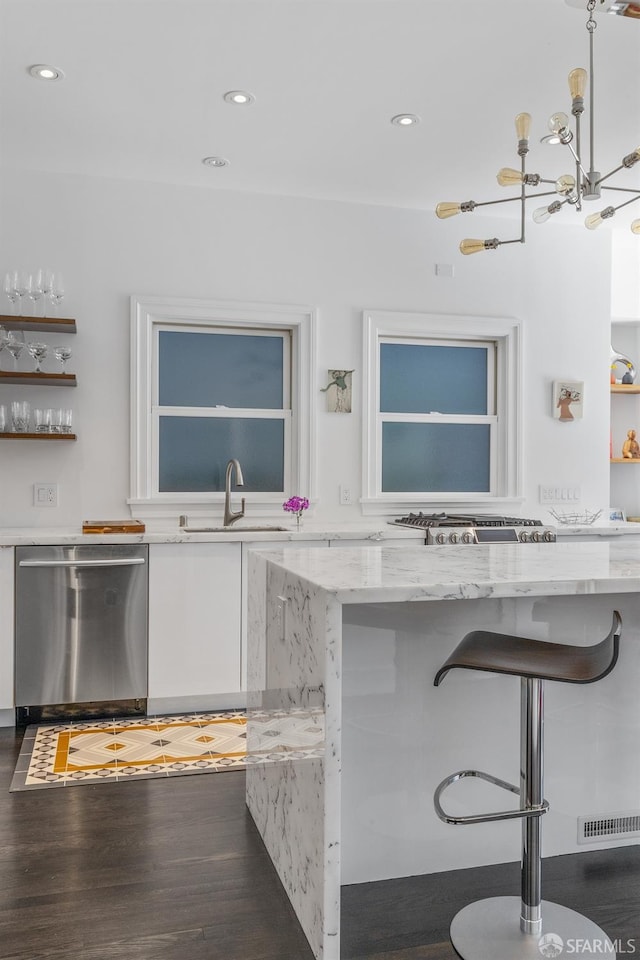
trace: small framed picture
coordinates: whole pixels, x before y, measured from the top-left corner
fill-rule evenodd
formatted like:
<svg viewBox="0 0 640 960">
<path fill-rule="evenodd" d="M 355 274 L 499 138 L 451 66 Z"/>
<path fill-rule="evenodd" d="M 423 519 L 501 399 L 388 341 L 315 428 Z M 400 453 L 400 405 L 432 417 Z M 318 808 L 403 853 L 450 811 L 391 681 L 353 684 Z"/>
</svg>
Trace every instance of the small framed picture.
<svg viewBox="0 0 640 960">
<path fill-rule="evenodd" d="M 553 382 L 553 403 L 552 414 L 554 418 L 564 422 L 569 422 L 583 418 L 584 382 L 578 381 L 561 380 Z"/>
<path fill-rule="evenodd" d="M 609 507 L 609 520 L 615 522 L 615 521 L 622 522 L 626 522 L 626 517 L 625 512 L 622 508 Z"/>
</svg>

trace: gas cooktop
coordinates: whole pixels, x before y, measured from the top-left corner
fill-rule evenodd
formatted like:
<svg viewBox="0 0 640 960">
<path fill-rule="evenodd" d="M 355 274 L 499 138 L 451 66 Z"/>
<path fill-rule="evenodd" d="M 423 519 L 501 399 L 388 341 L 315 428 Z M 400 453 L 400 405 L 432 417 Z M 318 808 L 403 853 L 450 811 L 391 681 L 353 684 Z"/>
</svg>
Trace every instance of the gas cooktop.
<svg viewBox="0 0 640 960">
<path fill-rule="evenodd" d="M 527 543 L 556 542 L 556 535 L 554 527 L 544 526 L 540 520 L 506 516 L 465 514 L 461 515 L 444 513 L 434 514 L 419 513 L 389 521 L 395 525 L 425 530 L 425 544 L 464 544 L 520 542 Z"/>
</svg>

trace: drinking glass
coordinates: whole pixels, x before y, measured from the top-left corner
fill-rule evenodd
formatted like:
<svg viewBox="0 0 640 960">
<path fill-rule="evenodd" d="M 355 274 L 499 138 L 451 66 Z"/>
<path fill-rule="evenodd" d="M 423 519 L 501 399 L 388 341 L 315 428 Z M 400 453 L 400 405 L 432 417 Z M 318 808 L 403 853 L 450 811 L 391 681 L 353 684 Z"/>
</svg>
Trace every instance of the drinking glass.
<svg viewBox="0 0 640 960">
<path fill-rule="evenodd" d="M 51 413 L 51 409 L 34 408 L 34 424 L 36 433 L 50 433 Z"/>
<path fill-rule="evenodd" d="M 28 432 L 30 420 L 30 406 L 28 402 L 20 401 L 15 401 L 11 403 L 11 410 L 13 431 L 17 433 L 23 433 Z"/>
<path fill-rule="evenodd" d="M 62 274 L 56 274 L 52 275 L 51 286 L 49 297 L 54 307 L 54 313 L 56 313 L 58 306 L 64 297 L 65 289 Z"/>
<path fill-rule="evenodd" d="M 71 409 L 63 409 L 61 412 L 61 432 L 64 434 L 70 434 L 72 431 L 72 420 L 73 414 Z"/>
<path fill-rule="evenodd" d="M 50 417 L 50 432 L 58 434 L 62 432 L 62 419 L 63 411 L 59 408 L 52 408 L 48 410 Z"/>
<path fill-rule="evenodd" d="M 0 405 L 0 433 L 6 432 L 7 420 L 7 414 L 5 405 Z"/>
<path fill-rule="evenodd" d="M 10 332 L 5 344 L 5 349 L 7 349 L 12 356 L 14 361 L 14 369 L 18 370 L 18 361 L 23 349 L 24 349 L 25 344 L 24 340 L 15 336 L 14 332 Z"/>
<path fill-rule="evenodd" d="M 17 276 L 15 272 L 12 273 L 8 272 L 5 274 L 3 290 L 11 304 L 11 313 L 14 314 L 17 312 L 15 306 L 18 303 L 19 295 L 16 288 Z"/>
<path fill-rule="evenodd" d="M 54 353 L 55 358 L 61 363 L 63 373 L 66 372 L 66 365 L 67 361 L 71 358 L 72 354 L 70 347 L 62 345 L 55 348 Z"/>
<path fill-rule="evenodd" d="M 37 316 L 37 303 L 43 296 L 43 292 L 40 284 L 42 280 L 41 272 L 29 274 L 27 284 L 27 293 L 29 298 L 33 304 L 32 313 L 34 317 Z"/>
<path fill-rule="evenodd" d="M 47 356 L 48 348 L 47 344 L 40 342 L 28 342 L 28 351 L 29 353 L 35 361 L 35 372 L 42 373 L 41 362 Z"/>
</svg>

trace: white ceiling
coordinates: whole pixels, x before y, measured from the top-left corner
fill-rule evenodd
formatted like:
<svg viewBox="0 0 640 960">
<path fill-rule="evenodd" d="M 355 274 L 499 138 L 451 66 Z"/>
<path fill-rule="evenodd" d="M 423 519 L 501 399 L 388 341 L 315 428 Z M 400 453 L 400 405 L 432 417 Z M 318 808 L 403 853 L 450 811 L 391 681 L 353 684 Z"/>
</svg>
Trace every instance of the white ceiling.
<svg viewBox="0 0 640 960">
<path fill-rule="evenodd" d="M 574 66 L 588 66 L 587 12 L 560 0 L 92 0 L 0 0 L 0 129 L 3 166 L 430 209 L 440 200 L 495 199 L 502 195 L 494 177 L 502 165 L 518 166 L 513 118 L 522 109 L 533 115 L 529 169 L 550 178 L 573 169 L 566 148 L 539 145 L 551 112 L 570 109 L 566 77 Z M 600 14 L 596 36 L 596 164 L 604 173 L 640 144 L 640 26 L 631 19 Z M 64 70 L 65 80 L 50 84 L 32 79 L 26 70 L 34 63 L 50 63 Z M 257 101 L 250 107 L 233 107 L 222 98 L 229 89 L 251 90 Z M 400 111 L 418 114 L 423 122 L 407 129 L 392 125 L 389 119 Z M 222 155 L 230 162 L 224 169 L 207 169 L 200 161 L 207 155 Z M 640 189 L 636 169 L 625 180 Z"/>
</svg>

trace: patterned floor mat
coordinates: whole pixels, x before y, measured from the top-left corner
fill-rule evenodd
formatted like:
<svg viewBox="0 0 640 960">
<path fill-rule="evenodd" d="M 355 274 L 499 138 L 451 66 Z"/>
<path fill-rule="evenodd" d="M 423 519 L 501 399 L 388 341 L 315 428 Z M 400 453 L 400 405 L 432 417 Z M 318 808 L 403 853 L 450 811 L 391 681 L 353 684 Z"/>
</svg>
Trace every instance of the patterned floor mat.
<svg viewBox="0 0 640 960">
<path fill-rule="evenodd" d="M 258 734 L 251 754 L 247 754 L 245 712 L 228 712 L 87 721 L 31 726 L 27 728 L 9 792 L 105 781 L 120 781 L 207 773 L 246 768 L 247 763 L 280 760 L 322 755 L 323 730 L 320 718 L 305 711 L 298 714 L 262 714 L 258 719 Z"/>
</svg>

